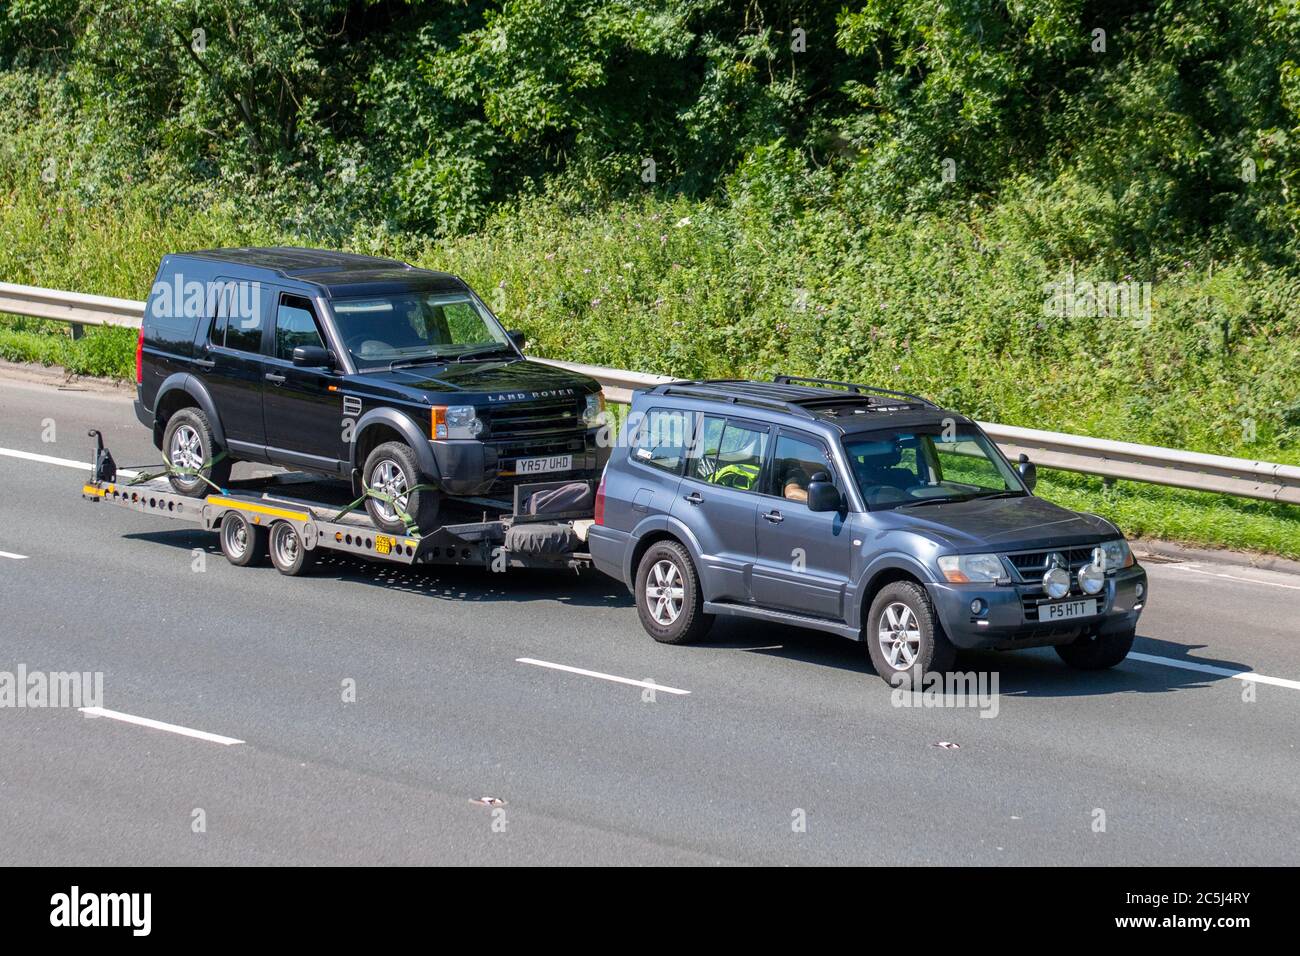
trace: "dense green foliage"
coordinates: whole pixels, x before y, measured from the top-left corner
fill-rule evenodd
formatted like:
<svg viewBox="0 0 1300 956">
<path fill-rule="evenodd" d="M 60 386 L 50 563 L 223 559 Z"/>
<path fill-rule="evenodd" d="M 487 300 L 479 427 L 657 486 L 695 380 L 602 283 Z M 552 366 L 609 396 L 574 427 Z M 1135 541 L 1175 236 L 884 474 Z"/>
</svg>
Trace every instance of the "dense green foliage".
<svg viewBox="0 0 1300 956">
<path fill-rule="evenodd" d="M 143 298 L 161 253 L 180 248 L 286 242 L 391 254 L 463 274 L 539 354 L 683 375 L 763 375 L 778 370 L 862 380 L 923 392 L 983 419 L 1274 460 L 1300 462 L 1300 322 L 1296 178 L 1300 165 L 1300 9 L 1288 0 L 1173 0 L 1154 2 L 872 0 L 726 3 L 719 0 L 12 0 L 0 10 L 0 279 Z M 1122 493 L 1103 501 L 1138 527 L 1300 553 L 1294 509 L 1239 504 L 1182 512 L 1173 492 L 1146 520 Z M 0 331 L 0 352 L 121 374 L 130 367 L 129 345 L 107 333 L 74 344 L 36 335 L 51 324 Z M 1071 310 L 1054 309 L 1063 282 L 1078 290 L 1146 282 L 1151 307 L 1117 311 L 1085 293 Z M 1052 486 L 1076 504 L 1094 491 L 1063 480 Z"/>
</svg>

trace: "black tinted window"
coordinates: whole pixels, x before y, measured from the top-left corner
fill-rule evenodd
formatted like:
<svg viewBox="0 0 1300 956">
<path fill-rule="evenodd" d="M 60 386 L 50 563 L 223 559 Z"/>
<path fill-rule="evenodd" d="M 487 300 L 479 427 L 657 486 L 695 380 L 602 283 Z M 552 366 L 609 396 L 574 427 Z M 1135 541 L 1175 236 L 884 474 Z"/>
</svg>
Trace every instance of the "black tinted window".
<svg viewBox="0 0 1300 956">
<path fill-rule="evenodd" d="M 302 297 L 284 295 L 281 299 L 277 312 L 275 336 L 275 354 L 279 359 L 292 360 L 294 347 L 311 346 L 324 347 L 316 324 L 314 310 L 310 302 Z"/>
<path fill-rule="evenodd" d="M 236 284 L 228 284 L 218 297 L 218 315 L 213 332 L 213 343 L 221 342 L 227 348 L 252 353 L 260 353 L 262 338 L 262 310 L 259 296 L 241 296 Z"/>
</svg>

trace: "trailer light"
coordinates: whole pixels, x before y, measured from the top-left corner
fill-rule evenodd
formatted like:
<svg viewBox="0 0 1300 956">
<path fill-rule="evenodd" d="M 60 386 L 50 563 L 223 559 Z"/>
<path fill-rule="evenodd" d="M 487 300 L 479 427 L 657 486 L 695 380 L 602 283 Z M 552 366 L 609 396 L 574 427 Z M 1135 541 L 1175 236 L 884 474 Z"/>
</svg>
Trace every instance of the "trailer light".
<svg viewBox="0 0 1300 956">
<path fill-rule="evenodd" d="M 606 483 L 605 475 L 603 471 L 597 488 L 594 501 L 593 518 L 593 524 L 603 527 L 606 499 L 605 493 Z"/>
</svg>

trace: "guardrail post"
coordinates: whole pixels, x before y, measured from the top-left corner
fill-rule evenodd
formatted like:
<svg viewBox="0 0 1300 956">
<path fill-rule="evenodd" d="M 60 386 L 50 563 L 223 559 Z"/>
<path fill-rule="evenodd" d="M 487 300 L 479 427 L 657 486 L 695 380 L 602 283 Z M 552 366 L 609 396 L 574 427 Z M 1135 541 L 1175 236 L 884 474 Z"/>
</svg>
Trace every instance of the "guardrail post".
<svg viewBox="0 0 1300 956">
<path fill-rule="evenodd" d="M 81 323 L 74 322 L 70 323 L 71 337 L 74 340 L 79 340 L 83 338 L 85 333 L 85 326 Z"/>
</svg>

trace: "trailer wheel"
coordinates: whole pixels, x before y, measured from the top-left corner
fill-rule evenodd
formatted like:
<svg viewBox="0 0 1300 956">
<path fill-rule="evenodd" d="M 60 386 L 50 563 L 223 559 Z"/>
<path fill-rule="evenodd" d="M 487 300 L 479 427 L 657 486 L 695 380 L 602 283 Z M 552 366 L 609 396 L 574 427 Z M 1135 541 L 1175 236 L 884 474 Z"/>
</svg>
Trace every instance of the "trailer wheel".
<svg viewBox="0 0 1300 956">
<path fill-rule="evenodd" d="M 241 567 L 258 563 L 266 554 L 267 545 L 265 529 L 253 525 L 238 511 L 228 511 L 222 517 L 219 533 L 219 539 L 222 552 L 232 565 Z"/>
<path fill-rule="evenodd" d="M 307 550 L 297 530 L 288 521 L 278 521 L 271 525 L 269 533 L 269 551 L 272 563 L 279 572 L 291 576 L 307 574 L 315 562 L 317 556 L 315 550 Z"/>
</svg>

